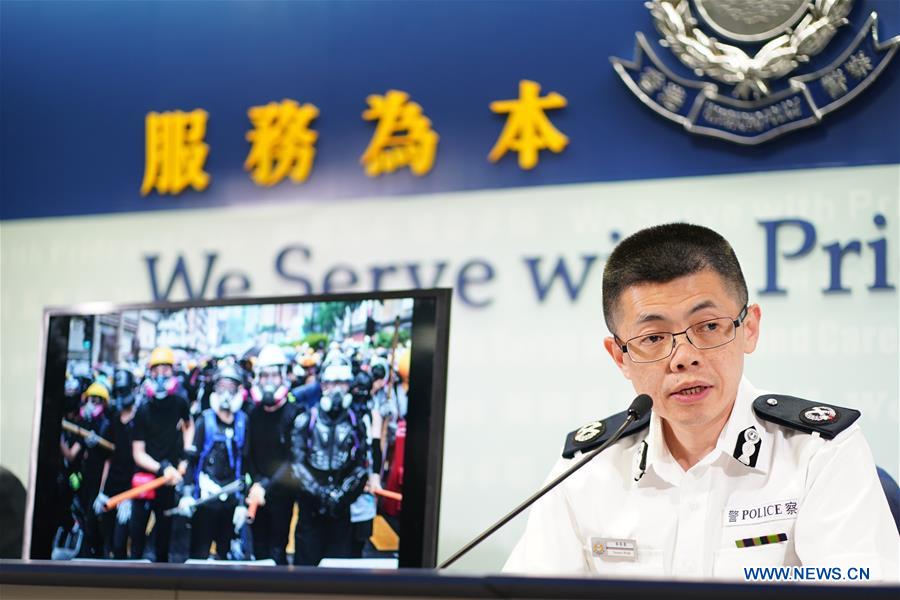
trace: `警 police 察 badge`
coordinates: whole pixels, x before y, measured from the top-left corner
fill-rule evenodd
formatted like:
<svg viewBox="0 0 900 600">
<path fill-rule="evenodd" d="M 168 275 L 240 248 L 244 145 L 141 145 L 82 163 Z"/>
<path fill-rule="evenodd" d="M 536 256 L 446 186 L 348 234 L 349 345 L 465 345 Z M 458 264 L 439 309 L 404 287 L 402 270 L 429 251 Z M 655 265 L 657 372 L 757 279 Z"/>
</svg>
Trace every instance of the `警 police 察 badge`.
<svg viewBox="0 0 900 600">
<path fill-rule="evenodd" d="M 803 67 L 825 49 L 839 30 L 852 25 L 849 19 L 855 0 L 652 0 L 646 3 L 654 24 L 661 37 L 659 45 L 669 50 L 694 76 L 681 77 L 663 63 L 644 34 L 638 31 L 636 56 L 633 62 L 611 57 L 614 68 L 630 90 L 657 113 L 676 122 L 692 133 L 711 136 L 742 144 L 758 144 L 795 129 L 813 125 L 854 98 L 875 80 L 900 48 L 900 35 L 880 43 L 877 30 L 877 14 L 871 11 L 850 43 L 830 62 L 814 71 Z"/>
</svg>

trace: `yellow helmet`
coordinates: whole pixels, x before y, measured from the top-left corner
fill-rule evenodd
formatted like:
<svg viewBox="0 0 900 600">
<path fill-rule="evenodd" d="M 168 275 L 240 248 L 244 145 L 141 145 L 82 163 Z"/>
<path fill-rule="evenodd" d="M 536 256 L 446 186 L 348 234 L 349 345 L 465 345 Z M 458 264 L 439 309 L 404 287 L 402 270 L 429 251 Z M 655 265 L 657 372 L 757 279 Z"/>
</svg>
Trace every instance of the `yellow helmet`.
<svg viewBox="0 0 900 600">
<path fill-rule="evenodd" d="M 109 403 L 109 392 L 105 385 L 98 382 L 93 382 L 85 391 L 83 395 L 84 398 L 92 397 L 99 397 L 103 399 L 105 403 Z"/>
<path fill-rule="evenodd" d="M 157 365 L 166 364 L 174 367 L 175 361 L 174 353 L 171 348 L 162 346 L 154 349 L 151 354 L 149 364 L 151 368 Z"/>
</svg>

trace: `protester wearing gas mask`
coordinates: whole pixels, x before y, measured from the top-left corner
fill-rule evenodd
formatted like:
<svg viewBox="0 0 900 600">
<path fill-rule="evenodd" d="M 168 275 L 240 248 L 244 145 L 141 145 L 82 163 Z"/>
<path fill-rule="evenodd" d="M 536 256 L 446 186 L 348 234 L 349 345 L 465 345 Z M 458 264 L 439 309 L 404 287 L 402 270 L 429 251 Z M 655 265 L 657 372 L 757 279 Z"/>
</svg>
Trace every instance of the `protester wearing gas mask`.
<svg viewBox="0 0 900 600">
<path fill-rule="evenodd" d="M 111 460 L 109 472 L 103 492 L 106 497 L 112 497 L 129 489 L 135 469 L 132 447 L 137 393 L 137 384 L 133 374 L 128 368 L 119 368 L 114 371 L 112 383 L 112 401 L 117 413 L 111 417 L 110 436 L 115 448 Z M 116 559 L 128 558 L 127 552 L 131 514 L 133 505 L 132 500 L 126 500 L 118 504 L 115 511 L 104 512 L 101 520 L 108 548 Z M 105 510 L 105 505 L 96 507 Z"/>
<path fill-rule="evenodd" d="M 247 416 L 241 409 L 246 393 L 242 385 L 242 375 L 236 366 L 228 365 L 219 368 L 214 375 L 209 409 L 203 411 L 196 425 L 194 443 L 196 454 L 190 459 L 183 494 L 177 509 L 183 515 L 191 518 L 190 558 L 205 559 L 209 557 L 211 542 L 216 541 L 216 559 L 245 558 L 247 554 L 237 541 L 234 545 L 231 540 L 237 539 L 247 520 L 248 512 L 241 486 L 228 485 L 243 480 L 248 445 Z M 229 486 L 235 490 L 228 493 Z"/>
<path fill-rule="evenodd" d="M 63 456 L 73 469 L 70 481 L 77 500 L 72 506 L 81 514 L 75 516 L 75 520 L 81 522 L 84 529 L 84 537 L 79 556 L 90 558 L 101 558 L 103 554 L 103 538 L 97 514 L 101 512 L 98 507 L 104 505 L 107 498 L 102 491 L 110 468 L 110 451 L 98 442 L 109 437 L 110 421 L 108 417 L 109 390 L 99 382 L 93 382 L 82 394 L 81 403 L 75 423 L 90 434 L 69 441 L 63 440 L 61 447 Z"/>
<path fill-rule="evenodd" d="M 257 560 L 272 559 L 278 564 L 287 565 L 286 551 L 296 492 L 290 477 L 290 434 L 292 425 L 300 409 L 292 394 L 281 395 L 287 386 L 286 371 L 289 363 L 279 346 L 269 345 L 262 348 L 257 358 L 255 380 L 251 395 L 255 403 L 249 413 L 249 436 L 247 470 L 253 481 L 248 494 L 247 502 L 258 507 L 252 526 L 254 555 Z"/>
<path fill-rule="evenodd" d="M 350 506 L 362 492 L 368 478 L 370 453 L 364 424 L 351 407 L 353 399 L 350 389 L 353 378 L 351 365 L 333 362 L 324 366 L 321 378 L 322 395 L 317 406 L 298 415 L 294 422 L 292 434 L 292 473 L 300 488 L 300 505 L 298 531 L 294 564 L 317 565 L 322 558 L 351 557 L 353 552 L 353 533 L 350 517 Z"/>
<path fill-rule="evenodd" d="M 134 504 L 131 529 L 132 545 L 132 555 L 136 558 L 142 558 L 146 538 L 145 531 L 150 512 L 155 513 L 156 523 L 155 561 L 168 562 L 172 518 L 164 513 L 176 505 L 175 486 L 181 482 L 187 465 L 186 450 L 192 447 L 194 427 L 189 410 L 189 402 L 174 372 L 174 352 L 168 347 L 157 347 L 151 354 L 148 374 L 142 386 L 142 391 L 147 401 L 139 407 L 135 416 L 133 451 L 133 457 L 138 470 L 132 482 L 133 486 L 159 476 L 165 476 L 169 484 L 155 490 L 152 498 L 146 498 Z"/>
</svg>

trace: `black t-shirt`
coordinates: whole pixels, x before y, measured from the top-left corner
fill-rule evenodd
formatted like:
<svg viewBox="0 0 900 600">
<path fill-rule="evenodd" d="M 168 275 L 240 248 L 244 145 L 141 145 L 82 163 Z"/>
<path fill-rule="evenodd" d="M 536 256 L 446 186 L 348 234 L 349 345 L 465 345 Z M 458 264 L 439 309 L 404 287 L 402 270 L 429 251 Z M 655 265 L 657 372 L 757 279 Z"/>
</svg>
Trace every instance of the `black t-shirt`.
<svg viewBox="0 0 900 600">
<path fill-rule="evenodd" d="M 79 452 L 71 461 L 64 461 L 61 471 L 67 476 L 71 473 L 80 471 L 83 452 Z M 76 443 L 80 443 L 84 447 L 83 438 L 79 435 L 66 430 L 61 430 L 60 441 L 70 448 Z M 78 423 L 79 418 L 71 418 L 69 422 Z"/>
<path fill-rule="evenodd" d="M 141 405 L 137 410 L 134 420 L 134 441 L 144 441 L 146 451 L 155 461 L 169 460 L 175 467 L 184 455 L 184 446 L 182 430 L 178 427 L 179 420 L 187 424 L 190 418 L 188 401 L 184 396 L 176 395 L 160 400 L 150 400 Z"/>
<path fill-rule="evenodd" d="M 111 440 L 115 445 L 115 450 L 113 454 L 104 492 L 110 497 L 129 489 L 135 469 L 135 464 L 133 458 L 132 444 L 135 419 L 123 424 L 119 418 L 114 418 L 111 427 Z"/>
<path fill-rule="evenodd" d="M 267 411 L 260 405 L 255 406 L 249 414 L 249 442 L 247 471 L 255 481 L 271 478 L 282 465 L 289 464 L 291 459 L 291 431 L 294 420 L 302 408 L 295 402 L 287 402 L 279 410 L 271 412 Z"/>
<path fill-rule="evenodd" d="M 110 451 L 99 443 L 92 448 L 88 447 L 84 439 L 78 440 L 82 448 L 81 453 L 81 471 L 83 479 L 81 486 L 81 491 L 92 499 L 99 492 L 104 462 L 111 457 Z M 83 428 L 92 431 L 102 438 L 109 440 L 110 436 L 110 421 L 104 413 L 92 420 L 80 420 L 76 423 Z"/>
<path fill-rule="evenodd" d="M 236 428 L 238 416 L 230 423 L 225 423 L 215 414 L 217 431 L 207 432 L 205 414 L 196 420 L 194 443 L 198 453 L 198 464 L 195 468 L 205 473 L 218 485 L 223 486 L 234 481 L 237 477 L 238 455 L 241 455 L 241 471 L 246 473 L 247 431 L 244 432 L 243 447 L 238 447 L 237 441 Z M 232 456 L 230 461 L 228 451 L 228 442 L 220 436 L 213 444 L 206 456 L 202 456 L 206 446 L 206 438 L 208 434 L 214 436 L 217 432 L 230 439 Z M 213 409 L 206 409 L 214 414 Z"/>
</svg>

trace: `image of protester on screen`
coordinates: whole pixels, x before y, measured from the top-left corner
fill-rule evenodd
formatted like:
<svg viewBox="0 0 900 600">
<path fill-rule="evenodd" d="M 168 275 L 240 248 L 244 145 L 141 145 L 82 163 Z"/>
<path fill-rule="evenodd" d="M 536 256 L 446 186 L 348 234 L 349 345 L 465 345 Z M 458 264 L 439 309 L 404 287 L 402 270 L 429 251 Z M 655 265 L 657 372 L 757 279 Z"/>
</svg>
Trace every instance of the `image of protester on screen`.
<svg viewBox="0 0 900 600">
<path fill-rule="evenodd" d="M 59 443 L 60 463 L 56 487 L 52 559 L 122 559 L 167 562 L 194 560 L 261 561 L 281 565 L 318 565 L 323 559 L 396 558 L 399 550 L 411 341 L 413 299 L 396 299 L 280 304 L 258 304 L 129 310 L 117 313 L 71 317 L 68 330 L 65 386 L 59 390 L 44 390 L 62 403 L 63 422 Z"/>
</svg>

